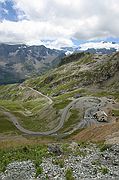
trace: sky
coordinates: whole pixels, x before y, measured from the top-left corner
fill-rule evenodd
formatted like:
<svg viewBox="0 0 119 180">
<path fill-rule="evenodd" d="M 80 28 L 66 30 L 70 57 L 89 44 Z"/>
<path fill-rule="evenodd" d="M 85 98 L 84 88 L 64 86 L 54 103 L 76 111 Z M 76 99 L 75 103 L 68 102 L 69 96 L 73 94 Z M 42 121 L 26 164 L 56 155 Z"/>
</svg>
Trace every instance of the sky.
<svg viewBox="0 0 119 180">
<path fill-rule="evenodd" d="M 0 0 L 0 43 L 5 43 L 16 44 L 20 43 L 31 45 L 38 45 L 43 44 L 49 47 L 54 48 L 58 48 L 66 46 L 68 47 L 73 46 L 79 46 L 80 44 L 89 42 L 90 43 L 95 42 L 97 43 L 103 40 L 106 41 L 114 41 L 119 43 L 119 0 Z"/>
</svg>

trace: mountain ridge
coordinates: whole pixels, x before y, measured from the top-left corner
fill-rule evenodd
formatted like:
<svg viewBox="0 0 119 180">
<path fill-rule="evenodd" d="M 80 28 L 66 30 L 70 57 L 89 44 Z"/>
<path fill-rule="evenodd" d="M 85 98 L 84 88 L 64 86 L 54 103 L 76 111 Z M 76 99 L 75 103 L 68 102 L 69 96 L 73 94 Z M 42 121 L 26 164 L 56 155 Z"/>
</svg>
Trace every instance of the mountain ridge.
<svg viewBox="0 0 119 180">
<path fill-rule="evenodd" d="M 115 51 L 119 51 L 119 43 L 113 42 L 101 41 L 99 42 L 89 42 L 83 43 L 78 46 L 70 47 L 61 47 L 61 49 L 65 51 L 66 54 L 72 54 L 74 52 L 88 52 L 94 54 L 111 54 L 117 52 Z"/>
<path fill-rule="evenodd" d="M 47 48 L 44 46 L 43 45 L 39 46 L 29 46 L 22 44 L 12 45 L 4 44 L 0 44 L 0 71 L 2 72 L 0 76 L 0 84 L 17 82 L 22 81 L 28 77 L 31 76 L 41 74 L 47 70 L 53 67 L 54 67 L 59 63 L 60 59 L 61 58 L 65 56 L 65 54 L 63 51 L 52 49 Z"/>
</svg>

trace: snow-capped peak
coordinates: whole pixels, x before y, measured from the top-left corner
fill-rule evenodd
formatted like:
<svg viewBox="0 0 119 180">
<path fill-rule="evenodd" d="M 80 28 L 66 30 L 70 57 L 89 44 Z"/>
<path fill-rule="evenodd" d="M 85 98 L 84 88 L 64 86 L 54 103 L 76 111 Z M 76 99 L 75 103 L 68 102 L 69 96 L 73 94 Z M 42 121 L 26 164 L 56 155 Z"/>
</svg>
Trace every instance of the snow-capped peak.
<svg viewBox="0 0 119 180">
<path fill-rule="evenodd" d="M 89 49 L 93 49 L 91 48 L 96 49 L 104 49 L 102 48 L 108 49 L 115 48 L 113 49 L 119 50 L 119 44 L 118 43 L 110 42 L 102 41 L 100 42 L 88 42 L 80 45 L 80 49 L 81 51 L 85 51 Z"/>
</svg>

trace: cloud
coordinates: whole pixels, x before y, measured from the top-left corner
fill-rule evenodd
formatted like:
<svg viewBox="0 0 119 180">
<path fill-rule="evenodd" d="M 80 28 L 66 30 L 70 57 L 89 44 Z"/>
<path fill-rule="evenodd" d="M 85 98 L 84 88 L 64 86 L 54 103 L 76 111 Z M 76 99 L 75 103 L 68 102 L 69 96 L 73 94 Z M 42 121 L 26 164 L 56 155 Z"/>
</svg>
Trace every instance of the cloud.
<svg viewBox="0 0 119 180">
<path fill-rule="evenodd" d="M 54 40 L 58 38 L 62 38 L 63 37 L 68 38 L 70 35 L 68 29 L 63 28 L 63 26 L 52 24 L 48 22 L 40 22 L 40 21 L 36 23 L 37 22 L 24 20 L 18 22 L 14 22 L 5 20 L 0 24 L 0 39 L 3 39 L 4 43 L 8 38 L 8 42 L 9 40 L 13 42 L 15 42 L 17 39 L 18 42 L 22 42 L 24 41 L 26 43 L 37 40 L 48 40 L 46 39 Z"/>
<path fill-rule="evenodd" d="M 17 11 L 18 21 L 16 22 L 9 21 L 3 20 L 0 24 L 0 42 L 26 43 L 35 44 L 35 43 L 39 44 L 46 40 L 50 40 L 51 46 L 57 47 L 62 46 L 68 46 L 72 45 L 72 38 L 80 40 L 92 40 L 100 38 L 116 37 L 115 38 L 119 37 L 119 25 L 118 21 L 119 17 L 119 0 L 90 0 L 92 1 L 86 0 L 35 0 L 31 1 L 27 0 L 8 0 L 13 2 L 13 8 Z M 1 2 L 6 0 L 0 0 Z"/>
<path fill-rule="evenodd" d="M 60 49 L 62 47 L 73 47 L 74 45 L 72 41 L 72 40 L 64 38 L 57 38 L 57 39 L 52 41 L 48 41 L 44 42 L 44 46 L 45 45 L 50 48 L 53 49 L 53 48 Z M 43 42 L 42 41 L 42 43 L 43 43 Z"/>
<path fill-rule="evenodd" d="M 106 48 L 107 49 L 114 48 L 118 50 L 119 50 L 119 44 L 114 44 L 110 42 L 106 42 L 103 41 L 99 42 L 93 42 L 85 43 L 80 45 L 81 49 L 79 50 L 85 50 L 93 48 L 96 49 Z"/>
<path fill-rule="evenodd" d="M 0 0 L 0 3 L 4 3 L 6 1 L 4 0 Z"/>
</svg>

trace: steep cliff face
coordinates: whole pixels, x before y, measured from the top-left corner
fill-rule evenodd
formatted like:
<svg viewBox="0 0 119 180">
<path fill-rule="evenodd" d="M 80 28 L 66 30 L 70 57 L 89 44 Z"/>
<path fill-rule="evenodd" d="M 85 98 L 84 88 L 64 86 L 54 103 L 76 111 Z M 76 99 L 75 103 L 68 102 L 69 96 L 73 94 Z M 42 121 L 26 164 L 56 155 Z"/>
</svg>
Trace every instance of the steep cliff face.
<svg viewBox="0 0 119 180">
<path fill-rule="evenodd" d="M 44 47 L 46 46 L 40 45 L 42 46 L 27 46 L 23 44 L 21 45 L 14 45 L 0 44 L 0 73 L 1 71 L 0 78 L 0 84 L 5 83 L 10 83 L 20 81 L 27 78 L 28 77 L 35 74 L 41 74 L 48 69 L 49 69 L 55 66 L 59 63 L 60 59 L 61 58 L 65 56 L 64 52 L 62 51 L 57 50 L 53 49 L 54 50 Z"/>
</svg>

